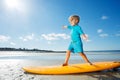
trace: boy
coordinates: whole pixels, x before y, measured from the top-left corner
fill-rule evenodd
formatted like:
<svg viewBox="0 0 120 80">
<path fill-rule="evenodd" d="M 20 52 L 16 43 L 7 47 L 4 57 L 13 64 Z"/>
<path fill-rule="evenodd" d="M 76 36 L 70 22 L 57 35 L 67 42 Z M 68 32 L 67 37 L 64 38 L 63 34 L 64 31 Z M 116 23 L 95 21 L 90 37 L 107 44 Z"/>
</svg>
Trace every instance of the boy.
<svg viewBox="0 0 120 80">
<path fill-rule="evenodd" d="M 63 28 L 67 28 L 71 30 L 71 42 L 69 46 L 67 51 L 66 52 L 66 58 L 64 64 L 63 62 L 63 66 L 67 66 L 68 64 L 68 63 L 70 56 L 71 52 L 75 53 L 79 53 L 85 61 L 91 65 L 93 64 L 87 59 L 87 58 L 85 54 L 84 55 L 83 47 L 81 39 L 81 37 L 86 40 L 87 40 L 87 37 L 84 33 L 81 28 L 78 24 L 80 21 L 80 17 L 77 15 L 73 15 L 69 17 L 69 21 L 71 25 L 72 26 L 63 26 Z"/>
</svg>

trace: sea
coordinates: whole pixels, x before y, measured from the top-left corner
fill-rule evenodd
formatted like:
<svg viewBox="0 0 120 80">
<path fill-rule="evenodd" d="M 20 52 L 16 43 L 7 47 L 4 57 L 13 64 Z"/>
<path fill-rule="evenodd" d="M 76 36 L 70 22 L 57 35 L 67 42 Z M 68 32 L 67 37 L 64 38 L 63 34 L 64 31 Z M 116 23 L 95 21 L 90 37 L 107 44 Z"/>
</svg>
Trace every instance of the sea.
<svg viewBox="0 0 120 80">
<path fill-rule="evenodd" d="M 47 52 L 31 51 L 0 51 L 0 60 L 17 60 L 30 61 L 32 64 L 32 61 L 37 63 L 38 62 L 39 62 L 38 65 L 59 65 L 63 63 L 65 59 L 66 55 L 66 53 L 57 53 Z M 120 61 L 120 50 L 112 51 L 112 50 L 110 51 L 86 51 L 85 53 L 88 58 L 91 62 L 106 61 Z M 80 55 L 78 54 L 74 54 L 72 52 L 69 60 L 69 64 L 80 63 L 84 63 L 84 61 Z"/>
</svg>

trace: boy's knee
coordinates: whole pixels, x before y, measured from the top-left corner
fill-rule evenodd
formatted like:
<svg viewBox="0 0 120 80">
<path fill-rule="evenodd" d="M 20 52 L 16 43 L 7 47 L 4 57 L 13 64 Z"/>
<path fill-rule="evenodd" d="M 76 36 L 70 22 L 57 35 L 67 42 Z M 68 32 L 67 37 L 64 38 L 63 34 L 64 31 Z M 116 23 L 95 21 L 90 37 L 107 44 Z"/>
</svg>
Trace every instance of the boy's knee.
<svg viewBox="0 0 120 80">
<path fill-rule="evenodd" d="M 84 53 L 80 53 L 81 57 L 82 56 L 86 55 Z"/>
<path fill-rule="evenodd" d="M 71 51 L 69 50 L 65 51 L 68 53 L 71 53 Z"/>
</svg>

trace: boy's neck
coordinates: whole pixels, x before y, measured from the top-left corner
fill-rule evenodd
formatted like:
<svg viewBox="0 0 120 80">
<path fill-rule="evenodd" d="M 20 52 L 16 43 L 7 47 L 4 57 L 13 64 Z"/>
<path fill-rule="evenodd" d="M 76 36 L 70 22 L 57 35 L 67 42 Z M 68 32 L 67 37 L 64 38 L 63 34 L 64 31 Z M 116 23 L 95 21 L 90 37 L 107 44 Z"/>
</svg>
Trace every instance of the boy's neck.
<svg viewBox="0 0 120 80">
<path fill-rule="evenodd" d="M 76 25 L 71 25 L 73 26 L 77 26 L 79 24 L 74 24 Z"/>
</svg>

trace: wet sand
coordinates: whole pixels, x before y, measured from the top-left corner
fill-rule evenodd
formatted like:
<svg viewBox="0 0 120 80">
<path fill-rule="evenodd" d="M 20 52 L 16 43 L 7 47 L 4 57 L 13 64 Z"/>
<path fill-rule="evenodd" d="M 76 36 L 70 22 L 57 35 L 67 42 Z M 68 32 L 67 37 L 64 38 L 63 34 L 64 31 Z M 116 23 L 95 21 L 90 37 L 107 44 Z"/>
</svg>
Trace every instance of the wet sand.
<svg viewBox="0 0 120 80">
<path fill-rule="evenodd" d="M 118 68 L 117 71 L 111 70 L 102 71 L 98 72 L 86 73 L 78 74 L 62 75 L 45 75 L 31 74 L 24 72 L 25 71 L 21 68 L 24 66 L 27 66 L 33 64 L 37 64 L 35 63 L 30 61 L 14 60 L 0 60 L 0 80 L 120 80 L 120 71 Z M 37 65 L 39 65 L 38 63 Z"/>
</svg>

